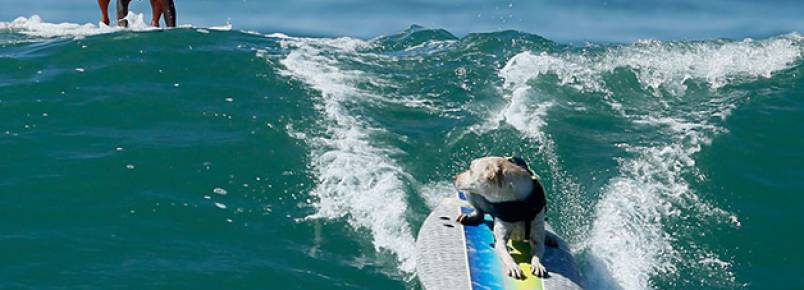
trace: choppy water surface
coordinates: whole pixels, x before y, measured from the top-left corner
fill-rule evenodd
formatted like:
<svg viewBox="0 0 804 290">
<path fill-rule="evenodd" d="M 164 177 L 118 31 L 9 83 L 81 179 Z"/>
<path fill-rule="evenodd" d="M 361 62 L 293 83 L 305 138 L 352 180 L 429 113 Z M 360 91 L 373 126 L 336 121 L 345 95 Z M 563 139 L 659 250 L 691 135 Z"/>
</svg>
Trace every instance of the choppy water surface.
<svg viewBox="0 0 804 290">
<path fill-rule="evenodd" d="M 794 242 L 801 237 L 804 183 L 802 59 L 804 40 L 797 32 L 758 39 L 685 42 L 660 41 L 572 46 L 515 30 L 456 36 L 445 30 L 414 27 L 399 33 L 366 40 L 351 38 L 307 38 L 232 30 L 229 26 L 151 31 L 135 20 L 133 30 L 72 24 L 52 24 L 35 17 L 0 23 L 0 185 L 2 288 L 130 288 L 415 289 L 414 235 L 432 206 L 453 191 L 450 181 L 471 159 L 486 155 L 520 155 L 544 178 L 548 194 L 550 221 L 571 244 L 590 289 L 795 289 L 804 287 L 800 275 L 804 262 Z"/>
</svg>

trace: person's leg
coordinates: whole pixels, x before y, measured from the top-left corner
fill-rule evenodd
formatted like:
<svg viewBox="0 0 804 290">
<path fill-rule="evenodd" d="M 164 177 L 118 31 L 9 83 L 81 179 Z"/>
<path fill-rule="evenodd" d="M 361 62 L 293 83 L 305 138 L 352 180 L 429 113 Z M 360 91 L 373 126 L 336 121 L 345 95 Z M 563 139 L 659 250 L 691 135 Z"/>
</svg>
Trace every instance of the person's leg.
<svg viewBox="0 0 804 290">
<path fill-rule="evenodd" d="M 128 22 L 124 19 L 128 14 L 128 6 L 131 1 L 132 0 L 117 0 L 117 5 L 116 9 L 117 13 L 117 20 L 118 26 L 127 27 L 128 27 Z"/>
<path fill-rule="evenodd" d="M 162 12 L 164 17 L 165 23 L 167 27 L 176 27 L 176 13 L 175 9 L 174 2 L 173 0 L 157 0 L 161 2 Z"/>
<path fill-rule="evenodd" d="M 163 9 L 161 0 L 150 0 L 150 2 L 152 10 L 152 19 L 150 25 L 154 27 L 159 27 L 160 25 L 160 17 L 161 19 Z"/>
<path fill-rule="evenodd" d="M 102 17 L 101 21 L 105 24 L 109 26 L 110 22 L 108 15 L 108 8 L 110 1 L 111 0 L 98 0 L 98 4 L 101 11 Z"/>
</svg>

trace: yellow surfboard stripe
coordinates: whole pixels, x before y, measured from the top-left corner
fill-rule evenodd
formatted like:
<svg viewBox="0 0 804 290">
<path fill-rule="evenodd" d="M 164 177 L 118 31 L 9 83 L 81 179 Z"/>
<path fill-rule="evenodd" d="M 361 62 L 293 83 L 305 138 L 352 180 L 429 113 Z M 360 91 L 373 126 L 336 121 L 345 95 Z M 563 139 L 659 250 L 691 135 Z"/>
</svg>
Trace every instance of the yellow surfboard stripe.
<svg viewBox="0 0 804 290">
<path fill-rule="evenodd" d="M 509 241 L 508 245 L 511 250 L 511 254 L 514 260 L 522 269 L 525 275 L 524 279 L 516 279 L 509 277 L 504 273 L 506 277 L 506 289 L 519 290 L 543 290 L 544 287 L 542 279 L 532 274 L 531 270 L 530 257 L 531 248 L 529 243 L 522 241 Z"/>
</svg>

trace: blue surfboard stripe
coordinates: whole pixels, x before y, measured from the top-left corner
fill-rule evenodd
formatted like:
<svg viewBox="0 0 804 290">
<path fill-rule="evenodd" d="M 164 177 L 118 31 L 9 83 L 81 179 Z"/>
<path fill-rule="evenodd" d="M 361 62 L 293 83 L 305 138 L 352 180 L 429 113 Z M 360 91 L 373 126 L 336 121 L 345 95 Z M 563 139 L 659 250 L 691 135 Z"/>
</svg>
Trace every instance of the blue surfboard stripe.
<svg viewBox="0 0 804 290">
<path fill-rule="evenodd" d="M 501 273 L 498 269 L 501 269 L 501 261 L 497 258 L 493 248 L 494 238 L 491 229 L 492 221 L 490 215 L 484 215 L 484 223 L 476 226 L 463 226 L 467 250 L 467 259 L 469 266 L 470 278 L 472 289 L 504 289 L 504 282 Z M 461 212 L 465 214 L 473 212 L 473 208 L 461 207 Z M 462 200 L 466 200 L 465 196 L 462 192 L 458 192 L 458 198 Z"/>
</svg>

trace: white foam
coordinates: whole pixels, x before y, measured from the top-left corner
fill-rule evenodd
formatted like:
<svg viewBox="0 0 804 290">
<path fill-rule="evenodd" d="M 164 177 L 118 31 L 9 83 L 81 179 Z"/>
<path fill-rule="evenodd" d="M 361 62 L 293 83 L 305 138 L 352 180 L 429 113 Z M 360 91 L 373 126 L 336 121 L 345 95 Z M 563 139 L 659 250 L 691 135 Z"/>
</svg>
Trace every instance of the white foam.
<svg viewBox="0 0 804 290">
<path fill-rule="evenodd" d="M 630 45 L 611 48 L 601 54 L 580 54 L 573 52 L 557 54 L 523 52 L 510 59 L 500 73 L 506 80 L 505 86 L 511 89 L 524 87 L 524 83 L 549 73 L 557 76 L 561 85 L 575 88 L 584 91 L 608 92 L 602 79 L 602 73 L 612 72 L 618 68 L 629 68 L 636 72 L 638 81 L 646 88 L 657 90 L 661 87 L 677 95 L 685 93 L 686 87 L 685 82 L 693 79 L 706 81 L 711 88 L 718 89 L 731 82 L 746 78 L 750 80 L 759 77 L 769 78 L 773 72 L 783 69 L 801 57 L 804 52 L 799 34 L 792 34 L 760 41 L 748 39 L 738 42 L 667 43 L 656 41 L 645 41 Z"/>
<path fill-rule="evenodd" d="M 229 20 L 227 20 L 226 24 L 218 26 L 212 26 L 207 29 L 213 30 L 222 31 L 231 31 L 233 27 L 233 26 Z"/>
<path fill-rule="evenodd" d="M 44 21 L 40 16 L 36 15 L 29 17 L 19 17 L 10 22 L 0 22 L 0 30 L 6 30 L 34 37 L 46 38 L 61 37 L 74 37 L 79 38 L 87 36 L 111 33 L 122 31 L 132 31 L 136 32 L 157 30 L 170 28 L 160 28 L 150 26 L 142 13 L 135 13 L 129 10 L 129 14 L 125 17 L 129 24 L 128 28 L 119 27 L 115 25 L 107 25 L 103 23 L 94 24 L 88 23 L 83 24 L 69 23 L 49 23 Z M 233 25 L 227 21 L 225 25 L 207 27 L 206 29 L 200 28 L 196 31 L 203 33 L 208 33 L 207 29 L 221 31 L 232 31 Z M 195 28 L 190 24 L 184 24 L 176 26 L 179 28 Z"/>
<path fill-rule="evenodd" d="M 321 123 L 327 130 L 325 136 L 309 137 L 305 134 L 291 134 L 304 137 L 304 141 L 313 147 L 310 158 L 311 168 L 319 181 L 310 194 L 315 198 L 311 205 L 318 211 L 307 218 L 346 219 L 351 226 L 358 230 L 368 230 L 371 234 L 373 245 L 377 251 L 387 250 L 395 254 L 399 260 L 399 267 L 403 272 L 412 273 L 414 269 L 414 240 L 410 227 L 405 219 L 407 206 L 404 180 L 412 178 L 389 156 L 398 152 L 395 148 L 372 143 L 371 136 L 383 131 L 371 127 L 359 118 L 352 115 L 343 105 L 372 97 L 354 86 L 358 82 L 365 81 L 369 78 L 364 72 L 340 69 L 338 60 L 321 54 L 320 46 L 346 53 L 353 52 L 356 48 L 366 45 L 363 41 L 348 38 L 320 39 L 289 38 L 284 40 L 282 45 L 293 49 L 281 62 L 286 69 L 282 73 L 306 83 L 321 94 L 317 107 L 325 119 Z"/>
<path fill-rule="evenodd" d="M 292 38 L 287 35 L 282 33 L 274 33 L 266 35 L 266 37 L 272 38 L 287 39 Z"/>
<path fill-rule="evenodd" d="M 786 68 L 802 54 L 801 47 L 795 41 L 788 37 L 782 37 L 768 40 L 756 41 L 749 39 L 743 41 L 721 44 L 709 42 L 703 43 L 668 45 L 658 42 L 654 42 L 626 47 L 617 53 L 611 55 L 611 66 L 626 66 L 639 69 L 638 78 L 643 85 L 656 89 L 661 85 L 665 85 L 679 93 L 683 93 L 686 88 L 684 82 L 689 79 L 698 79 L 705 80 L 714 90 L 742 77 L 754 78 L 759 77 L 769 78 L 773 72 Z"/>
<path fill-rule="evenodd" d="M 88 23 L 84 24 L 66 23 L 59 23 L 57 24 L 45 22 L 39 15 L 34 15 L 29 18 L 23 17 L 19 17 L 11 22 L 0 22 L 0 29 L 6 29 L 30 36 L 47 38 L 58 37 L 78 37 L 110 33 L 124 30 L 124 28 L 114 26 L 110 26 L 100 23 L 96 25 Z M 143 14 L 136 14 L 130 11 L 126 18 L 129 22 L 129 30 L 136 31 L 141 31 L 155 29 L 148 26 L 143 19 Z"/>
<path fill-rule="evenodd" d="M 452 196 L 456 190 L 454 186 L 451 182 L 445 181 L 436 182 L 427 184 L 421 187 L 418 191 L 420 195 L 424 200 L 428 207 L 432 209 L 438 206 L 444 198 Z"/>
<path fill-rule="evenodd" d="M 665 165 L 672 160 L 671 154 L 677 152 L 678 148 L 665 147 L 661 148 L 639 148 L 645 153 L 637 159 L 627 161 L 621 165 L 620 176 L 611 180 L 604 190 L 604 195 L 598 205 L 589 245 L 592 253 L 604 261 L 604 265 L 594 265 L 606 267 L 614 280 L 624 289 L 649 289 L 651 275 L 671 272 L 675 270 L 674 262 L 678 254 L 671 244 L 672 237 L 663 228 L 662 219 L 672 214 L 677 213 L 669 200 L 663 197 L 680 192 L 688 192 L 687 184 L 673 171 L 669 171 Z"/>
<path fill-rule="evenodd" d="M 534 55 L 526 51 L 514 57 L 500 70 L 499 75 L 504 81 L 502 89 L 503 95 L 509 102 L 496 116 L 490 118 L 491 126 L 484 124 L 484 128 L 496 128 L 500 122 L 504 122 L 513 127 L 527 137 L 539 143 L 539 153 L 547 163 L 549 172 L 554 181 L 551 191 L 562 195 L 559 204 L 555 204 L 551 207 L 558 211 L 561 217 L 565 217 L 564 223 L 571 232 L 564 234 L 571 244 L 582 238 L 588 224 L 583 218 L 588 209 L 581 200 L 583 191 L 580 185 L 575 181 L 573 176 L 564 170 L 559 157 L 557 145 L 543 129 L 547 124 L 546 118 L 550 109 L 556 105 L 557 101 L 554 96 L 539 93 L 529 84 L 531 80 L 550 72 L 561 71 L 564 77 L 560 81 L 562 85 L 568 85 L 581 90 L 591 89 L 576 80 L 578 76 L 587 75 L 590 80 L 593 76 L 589 70 L 558 58 L 544 54 Z M 538 173 L 545 174 L 542 169 L 535 169 Z"/>
<path fill-rule="evenodd" d="M 656 275 L 678 274 L 677 269 L 682 262 L 692 265 L 705 263 L 701 257 L 714 257 L 719 260 L 716 254 L 697 245 L 680 250 L 673 247 L 673 243 L 699 230 L 692 228 L 683 228 L 681 232 L 667 231 L 668 223 L 694 218 L 699 219 L 712 219 L 716 222 L 733 222 L 734 216 L 702 200 L 683 177 L 684 172 L 694 170 L 695 163 L 692 156 L 701 150 L 700 143 L 678 141 L 663 146 L 649 147 L 626 147 L 636 157 L 624 160 L 620 166 L 619 176 L 609 181 L 597 206 L 596 216 L 587 246 L 593 255 L 603 262 L 591 266 L 606 269 L 600 272 L 610 273 L 612 279 L 623 289 L 652 289 L 650 278 Z M 730 263 L 721 261 L 718 273 L 702 273 L 708 275 L 734 276 L 730 271 Z M 704 131 L 694 131 L 695 138 L 708 138 L 702 135 L 711 133 Z M 684 244 L 696 244 L 690 240 L 684 240 Z"/>
<path fill-rule="evenodd" d="M 737 217 L 702 200 L 684 178 L 684 173 L 696 173 L 694 155 L 716 135 L 727 131 L 714 122 L 729 117 L 741 95 L 730 94 L 702 101 L 707 105 L 693 107 L 695 111 L 689 112 L 668 106 L 628 107 L 629 114 L 624 114 L 623 104 L 608 100 L 614 111 L 641 127 L 652 127 L 663 138 L 647 145 L 623 145 L 630 155 L 620 160 L 619 175 L 608 182 L 596 207 L 595 218 L 588 237 L 580 246 L 590 250 L 594 285 L 614 284 L 613 288 L 630 289 L 650 289 L 652 276 L 675 273 L 686 258 L 695 268 L 710 272 L 701 275 L 734 281 L 730 263 L 700 245 L 679 250 L 673 247 L 674 242 L 685 238 L 685 234 L 666 230 L 669 222 L 680 219 L 681 212 L 709 222 L 739 224 Z M 730 84 L 770 77 L 774 72 L 787 68 L 802 57 L 801 37 L 795 34 L 761 41 L 746 40 L 738 42 L 668 43 L 648 41 L 626 46 L 615 47 L 596 53 L 571 52 L 556 54 L 523 52 L 510 59 L 499 75 L 504 79 L 503 90 L 510 103 L 500 114 L 491 118 L 492 122 L 504 121 L 525 135 L 549 145 L 553 142 L 544 131 L 546 114 L 556 101 L 553 96 L 543 95 L 529 84 L 547 74 L 556 75 L 559 85 L 574 88 L 582 92 L 596 92 L 608 97 L 612 94 L 603 77 L 619 68 L 630 69 L 643 87 L 657 97 L 656 102 L 663 102 L 664 93 L 683 98 L 689 80 L 700 81 L 716 91 Z M 544 150 L 549 160 L 553 159 L 555 150 Z M 594 277 L 604 272 L 607 277 Z M 684 232 L 697 231 L 685 227 Z"/>
<path fill-rule="evenodd" d="M 734 223 L 737 217 L 702 200 L 683 177 L 684 173 L 697 171 L 693 156 L 716 135 L 727 131 L 713 122 L 710 116 L 716 116 L 723 120 L 733 111 L 740 95 L 731 95 L 710 101 L 715 106 L 705 106 L 691 113 L 677 108 L 648 112 L 634 108 L 640 115 L 631 117 L 634 124 L 654 127 L 666 137 L 665 143 L 652 146 L 629 146 L 625 148 L 636 157 L 622 161 L 619 176 L 609 182 L 597 207 L 597 213 L 589 243 L 589 250 L 604 263 L 595 266 L 605 268 L 619 286 L 626 289 L 652 289 L 650 278 L 656 275 L 676 274 L 681 263 L 689 263 L 705 277 L 718 277 L 727 283 L 734 281 L 731 264 L 699 245 L 677 249 L 672 246 L 674 242 L 685 239 L 685 232 L 697 232 L 696 228 L 684 228 L 682 232 L 667 231 L 667 224 L 678 219 L 696 218 L 718 223 Z M 773 72 L 787 68 L 801 56 L 801 45 L 786 37 L 757 42 L 750 40 L 719 45 L 709 43 L 678 46 L 666 46 L 655 42 L 643 43 L 610 53 L 604 59 L 609 67 L 626 66 L 638 69 L 637 78 L 646 87 L 659 96 L 659 89 L 664 88 L 673 95 L 680 96 L 687 90 L 685 82 L 692 79 L 705 81 L 714 91 L 731 83 L 771 76 Z M 696 244 L 688 238 L 683 243 Z"/>
<path fill-rule="evenodd" d="M 460 42 L 456 40 L 440 40 L 438 41 L 426 41 L 411 47 L 405 48 L 404 51 L 409 52 L 425 52 L 428 54 L 433 54 L 442 51 L 455 45 Z"/>
<path fill-rule="evenodd" d="M 725 132 L 723 128 L 711 123 L 706 116 L 718 114 L 725 116 L 733 109 L 735 100 L 723 100 L 720 107 L 711 107 L 699 112 L 690 113 L 671 108 L 664 112 L 645 112 L 645 116 L 634 118 L 633 123 L 642 126 L 652 126 L 665 137 L 664 143 L 651 146 L 621 146 L 635 157 L 621 160 L 619 176 L 609 181 L 597 206 L 596 216 L 587 246 L 601 263 L 592 265 L 600 273 L 609 273 L 616 284 L 625 289 L 651 289 L 651 276 L 675 274 L 682 262 L 696 267 L 697 274 L 710 277 L 719 276 L 725 281 L 734 281 L 734 275 L 730 270 L 731 263 L 720 260 L 715 253 L 688 239 L 688 232 L 698 232 L 696 228 L 684 228 L 680 231 L 668 231 L 668 225 L 680 220 L 699 219 L 716 223 L 734 223 L 735 216 L 702 200 L 685 179 L 682 174 L 696 172 L 694 155 L 717 134 Z M 679 250 L 673 247 L 673 243 L 680 240 L 692 245 Z M 716 268 L 710 267 L 706 261 L 721 261 Z M 656 113 L 664 116 L 655 118 Z"/>
<path fill-rule="evenodd" d="M 557 56 L 551 55 L 545 52 L 534 54 L 527 51 L 518 54 L 509 60 L 506 64 L 500 71 L 500 76 L 505 79 L 504 88 L 514 91 L 528 88 L 527 82 L 549 73 L 555 74 L 559 79 L 561 85 L 573 87 L 580 90 L 602 90 L 603 88 L 599 73 L 599 68 L 584 57 L 573 54 L 569 54 Z"/>
</svg>

